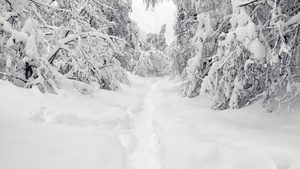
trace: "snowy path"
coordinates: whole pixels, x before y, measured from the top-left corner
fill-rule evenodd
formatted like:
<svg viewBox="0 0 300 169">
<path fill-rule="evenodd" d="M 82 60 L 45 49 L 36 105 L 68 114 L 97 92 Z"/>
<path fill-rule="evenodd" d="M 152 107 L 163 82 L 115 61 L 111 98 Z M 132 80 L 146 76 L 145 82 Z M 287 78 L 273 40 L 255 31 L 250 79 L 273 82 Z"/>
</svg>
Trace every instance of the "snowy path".
<svg viewBox="0 0 300 169">
<path fill-rule="evenodd" d="M 162 169 L 162 165 L 160 160 L 159 149 L 159 143 L 156 132 L 156 129 L 153 123 L 153 115 L 156 109 L 155 105 L 153 101 L 153 94 L 156 89 L 157 84 L 156 80 L 148 80 L 144 87 L 140 88 L 139 91 L 140 94 L 138 95 L 140 102 L 129 109 L 127 112 L 130 118 L 129 122 L 131 127 L 124 130 L 124 127 L 122 127 L 117 131 L 120 141 L 126 149 L 127 151 L 130 169 Z"/>
<path fill-rule="evenodd" d="M 134 117 L 133 122 L 134 123 L 132 131 L 132 135 L 136 141 L 136 145 L 134 149 L 129 156 L 130 156 L 130 160 L 132 164 L 132 169 L 162 169 L 159 154 L 159 148 L 158 141 L 152 119 L 153 119 L 153 114 L 155 110 L 155 106 L 152 100 L 152 95 L 157 86 L 154 82 L 151 87 L 150 92 L 146 93 L 143 99 L 143 106 L 140 112 Z"/>
<path fill-rule="evenodd" d="M 26 90 L 14 86 L 7 82 L 0 81 L 0 169 L 30 169 L 34 168 L 53 169 L 167 169 L 300 169 L 300 161 L 300 105 L 292 108 L 296 111 L 267 114 L 259 103 L 238 110 L 215 111 L 210 109 L 211 103 L 206 99 L 197 99 L 181 98 L 177 93 L 180 83 L 173 83 L 165 79 L 145 79 L 131 75 L 132 88 L 124 86 L 122 92 L 114 92 L 102 90 L 97 90 L 91 95 L 83 95 L 77 92 L 63 92 L 59 95 L 45 94 L 40 93 L 37 88 Z"/>
</svg>

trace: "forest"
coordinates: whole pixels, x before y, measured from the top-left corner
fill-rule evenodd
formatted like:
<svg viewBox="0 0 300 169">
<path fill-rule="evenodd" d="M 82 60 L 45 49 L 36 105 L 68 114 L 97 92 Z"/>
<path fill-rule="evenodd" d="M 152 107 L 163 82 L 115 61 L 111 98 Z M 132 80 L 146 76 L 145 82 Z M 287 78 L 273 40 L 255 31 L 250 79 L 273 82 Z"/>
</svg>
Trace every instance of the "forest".
<svg viewBox="0 0 300 169">
<path fill-rule="evenodd" d="M 155 11 L 156 7 L 170 1 L 176 6 L 174 29 L 174 42 L 167 43 L 167 24 L 159 25 L 160 31 L 145 33 L 131 17 L 135 0 L 0 0 L 0 168 L 7 169 L 199 169 L 300 169 L 300 113 L 299 95 L 300 91 L 300 0 L 143 0 L 145 10 Z"/>
</svg>

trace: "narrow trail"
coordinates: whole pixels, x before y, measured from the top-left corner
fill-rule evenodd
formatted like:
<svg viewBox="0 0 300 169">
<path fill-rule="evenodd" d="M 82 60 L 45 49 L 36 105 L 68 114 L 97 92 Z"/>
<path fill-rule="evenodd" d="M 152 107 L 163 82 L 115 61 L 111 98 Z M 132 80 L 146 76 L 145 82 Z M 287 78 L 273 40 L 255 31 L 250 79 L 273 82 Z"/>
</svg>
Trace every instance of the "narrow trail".
<svg viewBox="0 0 300 169">
<path fill-rule="evenodd" d="M 141 100 L 141 107 L 140 111 L 136 113 L 137 114 L 131 118 L 132 128 L 127 131 L 122 133 L 119 137 L 120 141 L 127 150 L 129 158 L 129 165 L 131 169 L 162 169 L 162 165 L 160 160 L 159 149 L 159 142 L 155 131 L 155 127 L 153 124 L 153 114 L 156 108 L 154 104 L 152 96 L 157 86 L 156 81 L 146 88 L 143 92 Z"/>
<path fill-rule="evenodd" d="M 178 96 L 176 92 L 179 85 L 163 79 L 156 79 L 151 78 L 138 81 L 135 85 L 134 92 L 135 103 L 127 107 L 126 112 L 128 116 L 123 124 L 117 130 L 118 138 L 125 150 L 125 160 L 127 165 L 123 169 L 173 169 L 177 168 L 200 169 L 251 169 L 299 169 L 299 136 L 297 118 L 292 122 L 263 114 L 262 108 L 258 108 L 254 105 L 240 110 L 234 110 L 216 111 L 210 109 L 211 102 L 204 98 L 198 98 L 201 100 L 194 100 Z M 297 128 L 289 128 L 294 125 Z"/>
<path fill-rule="evenodd" d="M 259 107 L 260 102 L 239 110 L 230 110 L 218 111 L 210 109 L 211 103 L 207 98 L 183 98 L 177 94 L 181 82 L 175 83 L 165 78 L 142 78 L 131 75 L 132 87 L 124 86 L 123 92 L 114 92 L 103 90 L 96 90 L 92 96 L 69 92 L 64 95 L 58 95 L 42 94 L 37 88 L 28 90 L 16 87 L 7 82 L 0 82 L 1 103 L 0 110 L 0 169 L 30 169 L 34 168 L 55 169 L 159 169 L 300 169 L 300 123 L 300 114 L 296 112 L 282 112 L 286 114 L 264 113 L 263 107 Z M 300 110 L 299 104 L 294 110 Z"/>
</svg>

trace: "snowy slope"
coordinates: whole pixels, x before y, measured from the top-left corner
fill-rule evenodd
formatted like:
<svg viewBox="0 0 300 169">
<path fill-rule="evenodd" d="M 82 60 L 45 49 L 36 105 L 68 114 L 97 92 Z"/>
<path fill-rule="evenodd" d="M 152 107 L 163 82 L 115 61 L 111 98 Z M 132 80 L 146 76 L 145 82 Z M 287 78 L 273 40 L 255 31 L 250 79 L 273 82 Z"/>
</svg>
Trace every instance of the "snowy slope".
<svg viewBox="0 0 300 169">
<path fill-rule="evenodd" d="M 116 93 L 102 90 L 95 92 L 94 96 L 68 93 L 65 93 L 61 95 L 43 94 L 36 89 L 24 89 L 16 87 L 7 82 L 0 81 L 0 169 L 31 169 L 35 168 L 52 169 L 84 169 L 97 169 L 101 168 L 110 169 L 121 169 L 126 168 L 126 157 L 124 149 L 114 131 L 121 123 L 127 123 L 127 116 L 126 109 L 136 102 L 135 96 L 128 93 Z"/>
<path fill-rule="evenodd" d="M 246 108 L 236 110 L 216 111 L 209 109 L 211 104 L 209 101 L 202 98 L 193 100 L 179 97 L 175 92 L 178 85 L 165 81 L 158 82 L 159 87 L 153 97 L 158 108 L 155 115 L 155 122 L 161 144 L 161 156 L 164 169 L 178 169 L 182 168 L 197 169 L 290 169 L 300 169 L 300 120 L 299 107 L 292 112 L 285 112 L 269 114 L 261 107 L 261 103 L 257 103 Z"/>
<path fill-rule="evenodd" d="M 215 111 L 210 109 L 210 101 L 203 99 L 194 99 L 182 98 L 176 94 L 180 84 L 170 82 L 164 79 L 146 79 L 131 75 L 132 88 L 123 85 L 123 92 L 113 92 L 102 90 L 96 90 L 93 94 L 83 95 L 79 93 L 64 91 L 60 95 L 42 94 L 36 88 L 30 89 L 24 89 L 16 87 L 5 81 L 0 81 L 0 169 L 30 169 L 34 168 L 53 169 L 97 169 L 101 168 L 106 169 L 204 169 L 300 169 L 300 116 L 297 108 L 292 112 L 286 112 L 267 114 L 259 103 L 240 110 Z"/>
</svg>

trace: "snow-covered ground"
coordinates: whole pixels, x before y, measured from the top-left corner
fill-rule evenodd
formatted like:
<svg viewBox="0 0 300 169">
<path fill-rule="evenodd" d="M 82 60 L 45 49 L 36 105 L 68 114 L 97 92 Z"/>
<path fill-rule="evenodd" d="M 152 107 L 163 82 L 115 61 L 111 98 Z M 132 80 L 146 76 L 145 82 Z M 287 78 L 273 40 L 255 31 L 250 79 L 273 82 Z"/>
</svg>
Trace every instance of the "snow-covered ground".
<svg viewBox="0 0 300 169">
<path fill-rule="evenodd" d="M 123 86 L 122 92 L 114 92 L 102 90 L 95 90 L 93 94 L 83 94 L 74 92 L 62 91 L 59 95 L 45 94 L 40 93 L 37 88 L 29 89 L 18 88 L 5 81 L 0 81 L 0 169 L 7 169 L 158 169 L 300 169 L 300 105 L 290 112 L 284 111 L 280 113 L 266 113 L 259 103 L 237 110 L 215 111 L 210 109 L 210 101 L 202 98 L 191 99 L 178 96 L 177 91 L 180 84 L 171 82 L 165 79 L 144 79 L 130 74 L 132 87 Z"/>
</svg>

